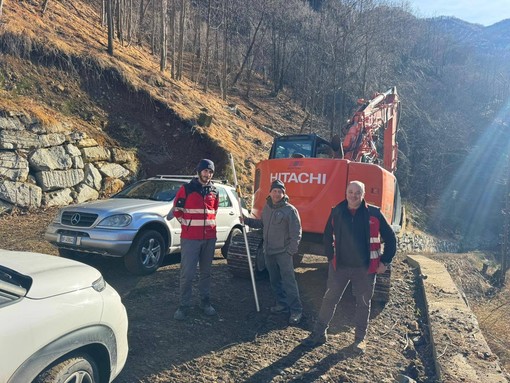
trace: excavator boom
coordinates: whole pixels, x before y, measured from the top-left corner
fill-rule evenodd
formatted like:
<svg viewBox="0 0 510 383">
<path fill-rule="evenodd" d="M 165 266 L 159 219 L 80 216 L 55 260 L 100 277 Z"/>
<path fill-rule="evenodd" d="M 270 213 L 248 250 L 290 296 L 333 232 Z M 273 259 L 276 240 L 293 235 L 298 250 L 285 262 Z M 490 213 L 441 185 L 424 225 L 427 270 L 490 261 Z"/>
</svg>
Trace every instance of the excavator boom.
<svg viewBox="0 0 510 383">
<path fill-rule="evenodd" d="M 398 124 L 400 102 L 395 86 L 384 93 L 375 94 L 373 98 L 367 101 L 363 99 L 357 100 L 360 105 L 347 125 L 343 130 L 345 135 L 342 146 L 343 146 L 344 158 L 356 162 L 365 162 L 379 164 L 380 161 L 377 146 L 379 140 L 379 136 L 383 131 L 383 167 L 387 170 L 393 173 L 396 169 L 398 149 L 396 141 L 396 136 Z"/>
</svg>

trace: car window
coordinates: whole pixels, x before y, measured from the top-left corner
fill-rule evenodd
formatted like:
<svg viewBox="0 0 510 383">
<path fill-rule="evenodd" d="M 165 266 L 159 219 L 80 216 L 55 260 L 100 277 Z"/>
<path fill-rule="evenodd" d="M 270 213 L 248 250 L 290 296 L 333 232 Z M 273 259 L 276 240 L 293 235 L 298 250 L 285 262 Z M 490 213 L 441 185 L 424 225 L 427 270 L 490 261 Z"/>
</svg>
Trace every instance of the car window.
<svg viewBox="0 0 510 383">
<path fill-rule="evenodd" d="M 249 210 L 248 207 L 246 200 L 243 198 L 242 197 L 240 198 L 238 194 L 235 190 L 232 190 L 232 193 L 236 199 L 240 201 L 241 207 L 244 209 Z"/>
<path fill-rule="evenodd" d="M 115 195 L 113 198 L 126 198 L 147 199 L 159 201 L 172 201 L 180 187 L 184 184 L 182 181 L 158 179 L 159 180 L 144 180 L 134 184 Z"/>
<path fill-rule="evenodd" d="M 219 192 L 219 207 L 232 207 L 232 202 L 229 197 L 226 191 L 222 188 L 218 188 Z"/>
</svg>

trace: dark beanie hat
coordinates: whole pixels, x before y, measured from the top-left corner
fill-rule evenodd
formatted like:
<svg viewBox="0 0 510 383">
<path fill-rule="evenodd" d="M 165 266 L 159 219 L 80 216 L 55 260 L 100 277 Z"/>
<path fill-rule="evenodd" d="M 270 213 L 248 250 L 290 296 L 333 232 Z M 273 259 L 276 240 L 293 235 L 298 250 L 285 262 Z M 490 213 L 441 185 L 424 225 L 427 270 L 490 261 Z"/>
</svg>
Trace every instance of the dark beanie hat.
<svg viewBox="0 0 510 383">
<path fill-rule="evenodd" d="M 277 188 L 281 189 L 285 194 L 285 186 L 283 182 L 278 179 L 276 179 L 276 180 L 272 182 L 270 190 L 271 191 L 276 188 Z"/>
<path fill-rule="evenodd" d="M 203 170 L 208 169 L 212 170 L 214 173 L 215 169 L 214 162 L 208 159 L 201 159 L 196 168 L 197 173 L 199 173 Z"/>
</svg>

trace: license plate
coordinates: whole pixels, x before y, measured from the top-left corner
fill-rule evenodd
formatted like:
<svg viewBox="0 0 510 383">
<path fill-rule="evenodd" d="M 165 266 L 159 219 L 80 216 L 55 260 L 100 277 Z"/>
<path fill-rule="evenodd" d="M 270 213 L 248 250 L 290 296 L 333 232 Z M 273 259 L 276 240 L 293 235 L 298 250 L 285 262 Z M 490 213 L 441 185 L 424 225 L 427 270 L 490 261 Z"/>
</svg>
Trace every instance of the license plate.
<svg viewBox="0 0 510 383">
<path fill-rule="evenodd" d="M 64 243 L 74 245 L 76 242 L 76 237 L 73 236 L 61 235 L 60 240 L 61 243 Z"/>
</svg>

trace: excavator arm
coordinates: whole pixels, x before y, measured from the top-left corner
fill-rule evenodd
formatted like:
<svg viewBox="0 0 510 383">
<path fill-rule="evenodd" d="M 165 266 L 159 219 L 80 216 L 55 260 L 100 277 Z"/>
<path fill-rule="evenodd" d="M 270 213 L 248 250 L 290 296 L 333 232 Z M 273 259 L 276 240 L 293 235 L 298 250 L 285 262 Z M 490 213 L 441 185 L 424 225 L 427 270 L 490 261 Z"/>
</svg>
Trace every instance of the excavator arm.
<svg viewBox="0 0 510 383">
<path fill-rule="evenodd" d="M 357 162 L 380 163 L 379 154 L 376 145 L 379 139 L 380 132 L 383 131 L 383 167 L 387 170 L 393 173 L 396 169 L 398 149 L 396 141 L 396 135 L 398 127 L 399 111 L 400 102 L 395 86 L 384 93 L 376 93 L 372 99 L 368 101 L 361 99 L 357 101 L 360 105 L 343 131 L 345 135 L 342 145 L 345 159 Z"/>
</svg>

